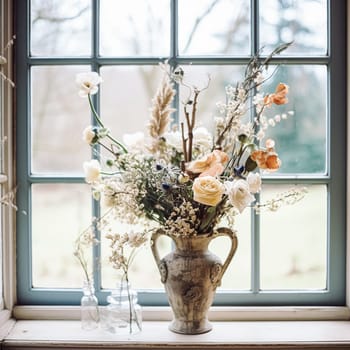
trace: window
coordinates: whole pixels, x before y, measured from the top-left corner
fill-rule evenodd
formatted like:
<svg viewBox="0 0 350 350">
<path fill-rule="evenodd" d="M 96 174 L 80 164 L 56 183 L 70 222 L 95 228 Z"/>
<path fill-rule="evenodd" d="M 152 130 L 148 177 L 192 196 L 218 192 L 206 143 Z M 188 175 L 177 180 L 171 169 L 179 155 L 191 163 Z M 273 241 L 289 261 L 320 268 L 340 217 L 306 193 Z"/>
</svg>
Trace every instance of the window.
<svg viewBox="0 0 350 350">
<path fill-rule="evenodd" d="M 282 64 L 271 79 L 271 88 L 282 80 L 291 86 L 290 101 L 285 112 L 294 109 L 295 115 L 285 121 L 283 127 L 268 130 L 276 141 L 284 164 L 279 172 L 264 177 L 264 189 L 261 200 L 266 200 L 276 192 L 295 185 L 308 187 L 309 193 L 300 204 L 282 209 L 278 214 L 246 212 L 237 222 L 239 249 L 229 268 L 215 301 L 217 305 L 345 305 L 345 109 L 345 1 L 308 0 L 220 1 L 150 0 L 146 1 L 78 0 L 73 1 L 43 0 L 21 1 L 15 3 L 17 30 L 16 65 L 17 69 L 17 130 L 18 230 L 18 303 L 23 304 L 78 304 L 81 296 L 82 273 L 72 254 L 74 241 L 80 231 L 89 225 L 91 217 L 99 213 L 98 203 L 92 200 L 82 172 L 82 162 L 90 158 L 90 150 L 79 138 L 88 121 L 89 110 L 86 102 L 78 97 L 74 81 L 76 73 L 84 71 L 99 71 L 105 81 L 94 101 L 106 123 L 117 137 L 136 131 L 146 123 L 151 100 L 160 78 L 157 68 L 159 62 L 169 57 L 171 65 L 181 65 L 194 83 L 202 84 L 209 72 L 213 78 L 210 86 L 201 97 L 199 113 L 208 124 L 215 111 L 215 103 L 222 99 L 225 85 L 241 79 L 243 70 L 250 57 L 262 46 L 261 58 L 266 56 L 279 42 L 294 40 L 293 46 L 272 60 L 271 65 Z M 132 283 L 140 290 L 139 301 L 145 305 L 167 303 L 150 250 L 139 254 Z M 104 302 L 109 289 L 114 287 L 114 275 L 105 262 L 105 245 L 103 241 L 101 247 L 91 253 L 101 264 L 94 277 L 100 301 Z M 224 244 L 217 242 L 214 248 L 222 258 L 225 253 Z M 185 93 L 180 87 L 176 103 L 177 107 Z"/>
</svg>

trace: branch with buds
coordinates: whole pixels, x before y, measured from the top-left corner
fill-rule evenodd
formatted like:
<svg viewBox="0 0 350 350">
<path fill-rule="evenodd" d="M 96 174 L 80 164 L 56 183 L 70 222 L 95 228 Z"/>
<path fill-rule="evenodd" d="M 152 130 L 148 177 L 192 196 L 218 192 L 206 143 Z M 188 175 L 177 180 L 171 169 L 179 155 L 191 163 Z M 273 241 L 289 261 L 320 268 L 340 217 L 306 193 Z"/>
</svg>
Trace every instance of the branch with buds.
<svg viewBox="0 0 350 350">
<path fill-rule="evenodd" d="M 183 148 L 184 160 L 185 163 L 192 161 L 193 139 L 193 131 L 195 126 L 197 109 L 198 98 L 200 93 L 208 88 L 210 83 L 210 76 L 208 76 L 208 83 L 204 88 L 200 89 L 195 86 L 191 86 L 185 83 L 184 78 L 184 71 L 180 66 L 173 71 L 171 76 L 174 81 L 179 84 L 189 89 L 189 96 L 185 102 L 183 102 L 184 106 L 184 112 L 187 129 L 187 138 L 185 132 L 185 122 L 180 122 Z M 189 112 L 188 108 L 192 108 Z"/>
</svg>

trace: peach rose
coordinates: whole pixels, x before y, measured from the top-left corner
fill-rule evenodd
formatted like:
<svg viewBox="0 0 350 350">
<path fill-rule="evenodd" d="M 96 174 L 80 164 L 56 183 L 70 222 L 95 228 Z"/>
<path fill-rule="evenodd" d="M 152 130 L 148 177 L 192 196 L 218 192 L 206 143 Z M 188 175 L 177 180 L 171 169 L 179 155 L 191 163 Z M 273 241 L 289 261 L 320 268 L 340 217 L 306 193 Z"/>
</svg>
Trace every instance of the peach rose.
<svg viewBox="0 0 350 350">
<path fill-rule="evenodd" d="M 288 94 L 289 89 L 288 85 L 281 83 L 280 82 L 276 88 L 275 93 L 265 96 L 264 100 L 264 104 L 268 106 L 272 104 L 281 105 L 288 103 L 287 92 Z"/>
<path fill-rule="evenodd" d="M 192 189 L 194 194 L 194 200 L 200 203 L 210 206 L 215 206 L 221 201 L 223 193 L 224 193 L 225 189 L 224 185 L 218 180 L 214 177 L 210 176 L 205 176 L 201 177 L 195 178 Z"/>
<path fill-rule="evenodd" d="M 252 153 L 250 157 L 251 157 L 251 159 L 257 163 L 258 167 L 264 170 L 273 171 L 275 171 L 279 169 L 281 165 L 281 161 L 278 157 L 277 153 L 270 151 L 261 150 L 257 150 Z"/>
<path fill-rule="evenodd" d="M 204 157 L 203 157 L 188 164 L 186 168 L 189 172 L 196 174 L 200 174 L 200 176 L 214 176 L 214 177 L 219 175 L 223 172 L 224 168 L 224 164 L 229 160 L 228 156 L 225 152 L 218 150 L 214 150 L 214 151 Z"/>
<path fill-rule="evenodd" d="M 273 139 L 267 139 L 266 142 L 266 150 L 257 150 L 253 152 L 250 156 L 251 159 L 257 163 L 258 167 L 264 170 L 270 171 L 272 172 L 278 170 L 280 167 L 282 162 L 281 161 L 278 157 L 278 155 L 275 151 L 274 147 L 275 143 Z"/>
</svg>

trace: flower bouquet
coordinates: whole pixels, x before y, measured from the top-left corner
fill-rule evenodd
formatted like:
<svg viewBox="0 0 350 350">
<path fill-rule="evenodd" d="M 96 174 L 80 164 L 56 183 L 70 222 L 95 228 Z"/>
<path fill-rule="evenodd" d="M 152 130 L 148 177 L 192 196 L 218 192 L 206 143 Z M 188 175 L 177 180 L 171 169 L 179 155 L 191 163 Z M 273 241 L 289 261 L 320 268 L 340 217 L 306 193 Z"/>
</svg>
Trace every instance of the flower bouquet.
<svg viewBox="0 0 350 350">
<path fill-rule="evenodd" d="M 84 163 L 86 182 L 91 185 L 94 198 L 102 201 L 108 210 L 101 222 L 105 224 L 115 220 L 133 225 L 137 229 L 127 236 L 137 243 L 144 243 L 146 235 L 152 233 L 151 242 L 153 252 L 174 313 L 174 320 L 170 328 L 176 332 L 190 334 L 206 332 L 211 329 L 206 315 L 216 289 L 237 247 L 237 236 L 230 228 L 220 226 L 224 219 L 232 227 L 235 216 L 252 206 L 257 210 L 264 208 L 274 210 L 284 203 L 291 204 L 302 198 L 305 191 L 293 189 L 266 203 L 255 203 L 255 194 L 261 190 L 261 171 L 272 172 L 277 171 L 281 165 L 274 140 L 265 136 L 268 128 L 293 115 L 293 111 L 270 118 L 266 117 L 272 105 L 285 105 L 288 101 L 288 85 L 279 82 L 274 92 L 263 93 L 261 88 L 269 76 L 267 72 L 271 58 L 290 45 L 284 43 L 264 59 L 254 56 L 247 65 L 243 80 L 235 85 L 226 87 L 226 101 L 217 104 L 221 113 L 215 120 L 215 127 L 212 133 L 202 126 L 197 127 L 197 109 L 201 92 L 205 89 L 210 88 L 210 84 L 201 89 L 188 83 L 182 67 L 173 68 L 166 62 L 159 65 L 163 72 L 163 79 L 152 101 L 152 106 L 146 134 L 137 134 L 136 142 L 128 147 L 122 142 L 113 137 L 94 107 L 91 96 L 97 92 L 102 79 L 96 72 L 84 73 L 77 76 L 80 96 L 87 97 L 96 123 L 87 127 L 83 133 L 84 140 L 93 147 L 97 145 L 108 152 L 109 157 L 102 162 L 97 158 Z M 210 239 L 225 235 L 231 239 L 231 250 L 223 265 L 217 257 L 210 257 L 208 261 L 202 260 L 202 255 L 207 255 Z M 174 111 L 175 83 L 187 88 L 189 92 L 188 98 L 183 102 L 183 114 L 178 125 L 171 118 Z M 167 235 L 174 240 L 176 248 L 169 258 L 160 259 L 156 246 L 159 235 Z M 119 233 L 109 232 L 108 236 L 114 243 L 124 237 Z M 244 116 L 254 110 L 252 121 L 243 123 Z M 115 264 L 115 255 L 112 261 L 116 268 L 123 268 L 123 264 Z"/>
</svg>

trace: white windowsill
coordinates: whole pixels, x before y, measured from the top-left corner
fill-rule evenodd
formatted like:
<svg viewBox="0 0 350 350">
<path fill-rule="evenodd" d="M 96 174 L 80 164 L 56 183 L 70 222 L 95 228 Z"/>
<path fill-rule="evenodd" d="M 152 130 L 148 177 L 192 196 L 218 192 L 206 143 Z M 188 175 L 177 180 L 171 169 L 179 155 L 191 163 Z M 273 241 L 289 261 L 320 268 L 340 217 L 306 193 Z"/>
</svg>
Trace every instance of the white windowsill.
<svg viewBox="0 0 350 350">
<path fill-rule="evenodd" d="M 209 314 L 213 327 L 212 331 L 205 334 L 192 336 L 176 334 L 168 330 L 171 313 L 169 308 L 144 307 L 143 312 L 143 331 L 137 335 L 125 336 L 110 333 L 101 329 L 90 331 L 82 331 L 79 320 L 80 312 L 79 307 L 50 307 L 23 306 L 15 308 L 14 314 L 22 318 L 16 320 L 10 319 L 0 327 L 0 335 L 3 340 L 1 349 L 68 349 L 138 349 L 142 348 L 171 349 L 267 349 L 350 349 L 350 310 L 346 307 L 277 307 L 273 308 L 235 307 L 228 308 L 212 307 Z M 3 315 L 4 320 L 9 316 L 8 312 Z"/>
<path fill-rule="evenodd" d="M 143 331 L 135 335 L 128 335 L 112 334 L 101 329 L 90 331 L 83 331 L 79 321 L 56 321 L 22 320 L 16 322 L 12 329 L 3 341 L 2 349 L 25 349 L 52 348 L 59 349 L 63 348 L 86 349 L 138 349 L 142 348 L 173 349 L 279 349 L 350 349 L 350 321 L 252 321 L 212 322 L 213 330 L 209 333 L 198 335 L 186 335 L 176 334 L 168 330 L 168 321 L 149 321 L 143 322 Z"/>
</svg>

